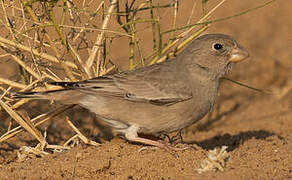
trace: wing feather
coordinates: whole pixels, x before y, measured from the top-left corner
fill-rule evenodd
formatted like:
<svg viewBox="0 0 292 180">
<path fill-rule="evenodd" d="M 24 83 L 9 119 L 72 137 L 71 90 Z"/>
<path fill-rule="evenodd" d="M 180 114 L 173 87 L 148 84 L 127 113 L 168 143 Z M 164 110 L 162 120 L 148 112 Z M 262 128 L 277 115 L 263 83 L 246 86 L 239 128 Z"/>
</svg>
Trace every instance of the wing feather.
<svg viewBox="0 0 292 180">
<path fill-rule="evenodd" d="M 144 68 L 129 72 L 125 72 L 107 76 L 103 76 L 79 82 L 54 82 L 50 84 L 61 86 L 70 89 L 75 89 L 88 94 L 94 95 L 99 94 L 97 95 L 110 96 L 115 97 L 124 98 L 131 101 L 144 102 L 148 102 L 157 105 L 171 105 L 181 101 L 187 100 L 192 97 L 192 92 L 189 86 L 184 83 L 180 81 L 179 76 L 176 75 L 171 68 L 168 69 L 166 65 L 162 66 L 158 64 L 150 66 Z"/>
</svg>

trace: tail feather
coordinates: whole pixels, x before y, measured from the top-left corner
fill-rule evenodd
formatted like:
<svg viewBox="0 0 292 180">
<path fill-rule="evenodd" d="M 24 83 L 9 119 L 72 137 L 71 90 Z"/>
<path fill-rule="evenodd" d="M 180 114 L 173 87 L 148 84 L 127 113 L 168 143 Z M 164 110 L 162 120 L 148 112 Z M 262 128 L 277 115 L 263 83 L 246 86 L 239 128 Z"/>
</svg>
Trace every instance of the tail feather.
<svg viewBox="0 0 292 180">
<path fill-rule="evenodd" d="M 56 86 L 60 86 L 66 88 L 79 88 L 80 86 L 79 82 L 49 82 L 49 84 Z"/>
<path fill-rule="evenodd" d="M 36 92 L 13 92 L 11 95 L 11 97 L 16 99 L 23 98 L 41 99 L 50 99 L 50 94 L 53 93 L 61 91 L 64 91 L 62 90 L 50 90 L 52 91 Z"/>
<path fill-rule="evenodd" d="M 70 89 L 60 89 L 58 90 L 53 90 L 41 92 L 20 92 L 12 93 L 11 97 L 14 98 L 22 98 L 39 99 L 43 99 L 54 100 L 59 101 L 64 104 L 77 104 L 87 95 L 79 91 L 75 91 Z"/>
</svg>

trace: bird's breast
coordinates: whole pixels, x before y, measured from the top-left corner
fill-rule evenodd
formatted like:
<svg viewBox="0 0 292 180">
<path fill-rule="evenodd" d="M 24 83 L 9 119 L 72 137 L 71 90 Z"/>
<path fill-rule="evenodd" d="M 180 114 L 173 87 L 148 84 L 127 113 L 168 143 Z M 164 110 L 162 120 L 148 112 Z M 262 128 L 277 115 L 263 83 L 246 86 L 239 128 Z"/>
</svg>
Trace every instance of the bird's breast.
<svg viewBox="0 0 292 180">
<path fill-rule="evenodd" d="M 200 86 L 200 88 L 194 90 L 192 99 L 190 99 L 190 101 L 185 104 L 180 113 L 181 113 L 181 117 L 180 121 L 180 128 L 184 128 L 191 125 L 200 120 L 210 111 L 214 104 L 217 95 L 218 85 L 217 83 L 211 83 L 208 85 L 204 85 Z"/>
</svg>

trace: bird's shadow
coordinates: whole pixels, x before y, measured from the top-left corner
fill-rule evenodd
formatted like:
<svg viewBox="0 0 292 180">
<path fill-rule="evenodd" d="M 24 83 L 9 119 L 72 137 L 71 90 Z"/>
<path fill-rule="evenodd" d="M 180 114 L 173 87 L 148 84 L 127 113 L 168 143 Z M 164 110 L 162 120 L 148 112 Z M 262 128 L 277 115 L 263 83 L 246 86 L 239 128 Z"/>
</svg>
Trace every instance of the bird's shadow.
<svg viewBox="0 0 292 180">
<path fill-rule="evenodd" d="M 211 150 L 217 147 L 228 146 L 227 151 L 233 151 L 245 142 L 253 138 L 257 139 L 261 139 L 265 140 L 267 138 L 271 136 L 275 136 L 281 140 L 284 140 L 284 138 L 272 132 L 267 131 L 263 130 L 255 130 L 251 131 L 241 132 L 240 133 L 233 135 L 231 135 L 227 133 L 223 135 L 219 135 L 215 136 L 210 139 L 208 139 L 201 141 L 189 141 L 184 143 L 191 144 L 195 144 L 206 150 Z"/>
</svg>

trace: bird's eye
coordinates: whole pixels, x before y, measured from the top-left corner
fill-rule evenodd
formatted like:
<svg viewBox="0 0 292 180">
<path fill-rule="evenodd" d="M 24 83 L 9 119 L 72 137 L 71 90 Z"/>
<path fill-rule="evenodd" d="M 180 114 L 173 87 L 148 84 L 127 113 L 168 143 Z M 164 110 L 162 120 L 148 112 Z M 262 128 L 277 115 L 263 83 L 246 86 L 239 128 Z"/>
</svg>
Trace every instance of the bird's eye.
<svg viewBox="0 0 292 180">
<path fill-rule="evenodd" d="M 215 50 L 219 50 L 223 48 L 223 45 L 219 43 L 215 43 L 213 46 L 213 47 Z"/>
</svg>

